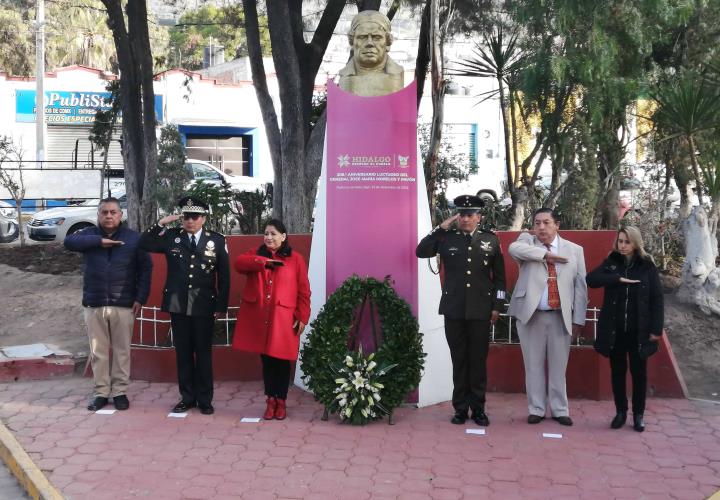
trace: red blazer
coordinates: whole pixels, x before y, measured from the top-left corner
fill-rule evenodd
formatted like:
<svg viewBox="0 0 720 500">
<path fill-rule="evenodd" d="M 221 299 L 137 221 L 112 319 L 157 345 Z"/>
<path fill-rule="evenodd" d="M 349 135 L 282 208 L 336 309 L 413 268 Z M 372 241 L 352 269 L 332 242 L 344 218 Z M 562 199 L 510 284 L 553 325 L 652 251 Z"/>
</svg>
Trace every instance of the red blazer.
<svg viewBox="0 0 720 500">
<path fill-rule="evenodd" d="M 293 325 L 297 319 L 306 325 L 310 315 L 310 288 L 305 260 L 298 252 L 293 251 L 286 257 L 274 253 L 272 259 L 282 260 L 284 265 L 270 269 L 264 268 L 268 258 L 256 254 L 254 249 L 237 257 L 234 263 L 235 270 L 247 275 L 247 282 L 242 293 L 232 347 L 239 350 L 265 354 L 277 358 L 291 360 L 297 360 L 300 337 Z"/>
</svg>

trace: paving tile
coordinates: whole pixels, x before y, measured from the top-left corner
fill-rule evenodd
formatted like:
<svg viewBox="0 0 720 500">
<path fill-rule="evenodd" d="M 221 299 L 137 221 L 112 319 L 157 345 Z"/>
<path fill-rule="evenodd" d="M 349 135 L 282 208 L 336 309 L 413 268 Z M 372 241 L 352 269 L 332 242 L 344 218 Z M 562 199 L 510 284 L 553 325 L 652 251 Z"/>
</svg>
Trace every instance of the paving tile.
<svg viewBox="0 0 720 500">
<path fill-rule="evenodd" d="M 73 378 L 61 381 L 0 384 L 0 415 L 21 443 L 66 497 L 75 499 L 130 498 L 358 498 L 496 498 L 501 499 L 594 498 L 706 498 L 720 487 L 720 408 L 689 401 L 650 399 L 646 413 L 647 433 L 637 434 L 630 429 L 609 430 L 608 402 L 573 400 L 570 405 L 576 425 L 568 430 L 548 421 L 536 426 L 525 425 L 524 395 L 491 394 L 488 402 L 493 422 L 486 436 L 471 436 L 447 421 L 453 410 L 445 403 L 421 409 L 406 407 L 397 410 L 395 427 L 381 421 L 362 428 L 341 424 L 335 415 L 327 423 L 320 420 L 322 409 L 310 396 L 293 388 L 288 399 L 292 416 L 283 422 L 239 423 L 240 416 L 261 413 L 265 403 L 260 383 L 219 382 L 216 386 L 216 414 L 208 418 L 192 410 L 186 419 L 168 419 L 167 412 L 177 400 L 176 385 L 133 382 L 130 388 L 131 410 L 108 416 L 95 415 L 83 409 L 89 394 L 87 379 Z M 541 439 L 541 432 L 563 432 L 563 440 Z M 109 474 L 118 481 L 106 481 Z"/>
</svg>

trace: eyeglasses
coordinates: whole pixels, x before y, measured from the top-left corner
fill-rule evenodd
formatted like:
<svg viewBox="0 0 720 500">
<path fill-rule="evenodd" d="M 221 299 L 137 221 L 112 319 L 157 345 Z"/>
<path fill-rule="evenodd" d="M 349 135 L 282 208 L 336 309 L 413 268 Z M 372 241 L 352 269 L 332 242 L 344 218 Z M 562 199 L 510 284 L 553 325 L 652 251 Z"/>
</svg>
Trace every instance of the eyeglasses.
<svg viewBox="0 0 720 500">
<path fill-rule="evenodd" d="M 201 218 L 201 214 L 193 213 L 186 213 L 184 214 L 183 215 L 183 219 L 186 220 L 197 220 L 200 216 Z"/>
</svg>

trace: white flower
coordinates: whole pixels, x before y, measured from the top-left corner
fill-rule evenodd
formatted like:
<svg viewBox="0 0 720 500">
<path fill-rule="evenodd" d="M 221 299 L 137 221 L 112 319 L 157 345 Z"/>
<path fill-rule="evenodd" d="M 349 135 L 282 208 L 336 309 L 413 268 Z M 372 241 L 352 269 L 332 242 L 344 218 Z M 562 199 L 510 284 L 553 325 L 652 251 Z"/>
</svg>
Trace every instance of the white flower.
<svg viewBox="0 0 720 500">
<path fill-rule="evenodd" d="M 343 384 L 347 383 L 347 379 L 345 378 L 337 378 L 336 380 L 335 378 L 335 383 L 338 384 Z"/>
<path fill-rule="evenodd" d="M 348 355 L 345 359 L 345 364 L 349 367 L 353 367 L 353 359 L 352 357 Z"/>
<path fill-rule="evenodd" d="M 347 402 L 347 399 L 344 398 L 339 401 L 339 406 L 343 407 L 346 406 Z"/>
<path fill-rule="evenodd" d="M 373 361 L 372 361 L 368 364 L 367 369 L 368 371 L 372 371 L 372 370 L 376 365 L 377 367 L 377 363 Z"/>
</svg>

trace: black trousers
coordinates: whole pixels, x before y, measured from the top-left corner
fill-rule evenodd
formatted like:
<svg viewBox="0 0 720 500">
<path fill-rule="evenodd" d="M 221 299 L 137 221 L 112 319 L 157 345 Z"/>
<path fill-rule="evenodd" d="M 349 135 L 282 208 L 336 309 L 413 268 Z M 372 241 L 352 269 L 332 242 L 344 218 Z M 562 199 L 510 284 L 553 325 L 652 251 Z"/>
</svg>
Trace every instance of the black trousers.
<svg viewBox="0 0 720 500">
<path fill-rule="evenodd" d="M 647 361 L 639 357 L 637 335 L 618 331 L 615 344 L 610 354 L 611 378 L 614 398 L 617 412 L 628 412 L 628 402 L 626 392 L 626 376 L 629 362 L 632 384 L 632 408 L 634 414 L 643 414 L 645 409 L 647 382 Z"/>
<path fill-rule="evenodd" d="M 452 403 L 456 412 L 467 412 L 469 408 L 474 412 L 484 412 L 487 377 L 486 363 L 489 347 L 489 340 L 490 320 L 476 320 L 452 319 L 445 317 L 445 333 L 450 350 L 453 368 L 453 388 Z"/>
<path fill-rule="evenodd" d="M 189 316 L 181 314 L 171 314 L 171 320 L 176 356 L 179 390 L 183 401 L 187 403 L 196 403 L 200 406 L 206 406 L 211 404 L 213 396 L 212 347 L 213 326 L 215 320 L 213 316 Z"/>
<path fill-rule="evenodd" d="M 263 377 L 266 396 L 281 399 L 286 399 L 289 387 L 289 382 L 291 363 L 289 360 L 275 358 L 261 353 L 261 357 L 263 372 Z"/>
</svg>

